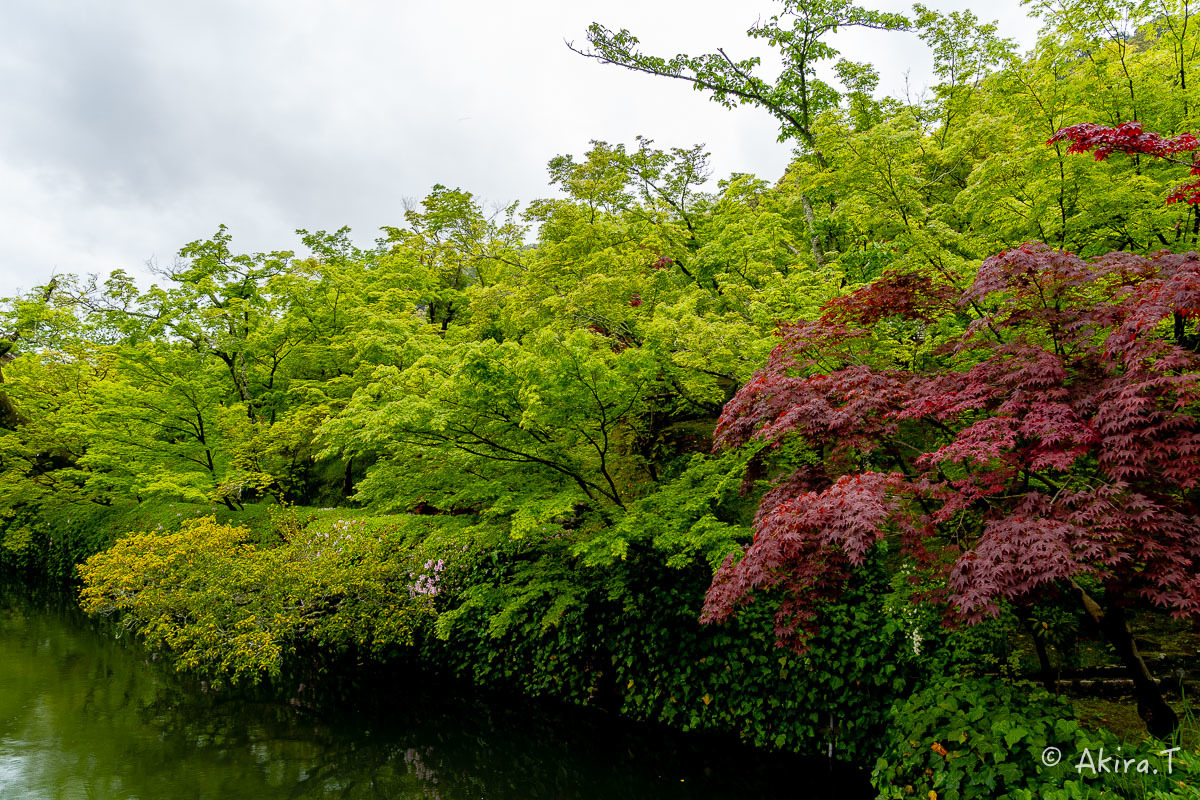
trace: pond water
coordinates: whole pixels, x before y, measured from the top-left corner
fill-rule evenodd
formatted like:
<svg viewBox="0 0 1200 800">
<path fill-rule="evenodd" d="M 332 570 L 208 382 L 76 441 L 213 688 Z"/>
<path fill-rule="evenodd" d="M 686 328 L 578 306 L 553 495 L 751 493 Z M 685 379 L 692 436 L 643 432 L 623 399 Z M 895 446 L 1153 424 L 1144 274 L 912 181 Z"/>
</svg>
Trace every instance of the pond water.
<svg viewBox="0 0 1200 800">
<path fill-rule="evenodd" d="M 283 702 L 263 702 L 209 694 L 150 660 L 144 651 L 117 640 L 60 598 L 35 600 L 0 585 L 0 798 L 7 800 L 259 800 L 323 798 L 522 798 L 693 798 L 836 797 L 842 800 L 871 796 L 861 776 L 818 760 L 786 759 L 636 726 L 599 715 L 536 707 L 510 700 L 487 703 L 451 692 L 407 693 L 397 686 L 394 697 L 380 697 L 370 712 L 311 711 Z"/>
</svg>

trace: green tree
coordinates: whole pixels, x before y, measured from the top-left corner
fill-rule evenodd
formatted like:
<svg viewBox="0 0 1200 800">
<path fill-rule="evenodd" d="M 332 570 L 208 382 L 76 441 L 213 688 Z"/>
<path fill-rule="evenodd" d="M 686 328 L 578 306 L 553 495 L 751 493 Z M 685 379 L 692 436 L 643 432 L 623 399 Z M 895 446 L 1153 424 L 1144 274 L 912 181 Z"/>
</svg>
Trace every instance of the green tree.
<svg viewBox="0 0 1200 800">
<path fill-rule="evenodd" d="M 780 141 L 797 140 L 806 150 L 817 151 L 813 123 L 823 111 L 836 107 L 840 95 L 834 87 L 818 77 L 816 65 L 839 55 L 827 38 L 840 28 L 859 27 L 886 30 L 908 29 L 910 22 L 904 16 L 861 8 L 852 0 L 783 0 L 784 11 L 752 26 L 746 33 L 751 38 L 762 39 L 779 52 L 784 67 L 776 80 L 769 81 L 755 74 L 762 62 L 756 57 L 736 61 L 723 50 L 697 57 L 680 54 L 670 59 L 642 54 L 638 49 L 639 40 L 626 29 L 614 31 L 594 22 L 586 32 L 590 49 L 570 47 L 581 55 L 644 73 L 683 80 L 710 94 L 712 100 L 726 107 L 747 104 L 764 108 L 780 122 Z"/>
</svg>

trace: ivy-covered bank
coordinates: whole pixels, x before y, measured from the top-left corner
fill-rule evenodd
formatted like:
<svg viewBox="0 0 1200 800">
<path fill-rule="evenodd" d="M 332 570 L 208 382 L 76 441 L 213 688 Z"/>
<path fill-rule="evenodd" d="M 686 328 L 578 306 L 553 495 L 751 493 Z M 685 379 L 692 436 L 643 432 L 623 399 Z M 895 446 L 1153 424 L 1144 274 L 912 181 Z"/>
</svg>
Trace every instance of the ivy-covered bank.
<svg viewBox="0 0 1200 800">
<path fill-rule="evenodd" d="M 680 729 L 734 732 L 755 746 L 823 754 L 866 765 L 886 728 L 889 704 L 908 695 L 920 672 L 899 610 L 887 607 L 883 570 L 867 572 L 862 586 L 829 610 L 830 625 L 804 656 L 776 648 L 771 613 L 753 607 L 728 626 L 702 626 L 696 617 L 712 568 L 678 559 L 673 565 L 653 541 L 631 543 L 623 559 L 600 567 L 573 550 L 571 532 L 558 529 L 554 546 L 533 547 L 466 515 L 371 515 L 357 510 L 248 505 L 242 513 L 211 506 L 165 504 L 33 523 L 5 537 L 0 557 L 10 570 L 27 572 L 50 563 L 59 579 L 72 577 L 72 560 L 97 550 L 81 567 L 83 608 L 110 616 L 139 635 L 150 649 L 172 655 L 178 665 L 225 684 L 321 680 L 327 665 L 357 660 L 415 662 L 490 687 L 602 708 Z M 114 526 L 142 530 L 109 541 Z"/>
<path fill-rule="evenodd" d="M 572 547 L 571 531 L 556 530 L 555 546 L 534 548 L 501 532 L 487 542 L 488 523 L 463 515 L 371 515 L 360 510 L 252 504 L 235 513 L 221 507 L 172 503 L 111 509 L 9 528 L 0 547 L 3 567 L 28 579 L 70 579 L 73 560 L 84 558 L 82 605 L 136 632 L 147 647 L 229 688 L 261 682 L 292 695 L 299 684 L 336 686 L 348 664 L 368 665 L 380 674 L 417 665 L 485 687 L 602 709 L 676 729 L 733 734 L 758 747 L 810 755 L 828 755 L 870 773 L 881 797 L 1010 797 L 1014 798 L 1189 797 L 1194 751 L 1174 752 L 1172 776 L 1078 772 L 1078 760 L 1050 768 L 1040 759 L 1048 746 L 1065 753 L 1136 752 L 1160 767 L 1162 744 L 1121 742 L 1113 733 L 1081 727 L 1069 703 L 1015 679 L 1031 658 L 1009 636 L 1010 619 L 949 632 L 909 603 L 910 585 L 889 585 L 882 557 L 840 601 L 822 610 L 826 624 L 803 656 L 775 646 L 774 619 L 766 605 L 752 606 L 725 626 L 701 626 L 696 618 L 712 569 L 679 557 L 663 539 L 631 543 L 623 558 L 600 569 Z M 112 542 L 113 531 L 141 528 Z"/>
</svg>

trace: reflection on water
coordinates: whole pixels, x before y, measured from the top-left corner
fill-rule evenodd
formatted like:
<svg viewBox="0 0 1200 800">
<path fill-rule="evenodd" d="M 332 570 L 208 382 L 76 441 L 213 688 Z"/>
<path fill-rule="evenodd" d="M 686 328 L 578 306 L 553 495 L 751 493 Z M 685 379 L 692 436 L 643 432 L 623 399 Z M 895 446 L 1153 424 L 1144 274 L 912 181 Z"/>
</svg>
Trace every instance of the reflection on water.
<svg viewBox="0 0 1200 800">
<path fill-rule="evenodd" d="M 139 650 L 114 641 L 61 602 L 17 599 L 0 587 L 0 796 L 6 800 L 127 800 L 356 798 L 707 798 L 775 795 L 760 759 L 726 753 L 724 763 L 708 759 L 689 745 L 655 735 L 652 740 L 608 721 L 415 693 L 405 685 L 395 686 L 396 701 L 373 715 L 303 712 L 286 703 L 250 702 L 206 694 L 182 683 Z M 824 764 L 780 763 L 771 764 L 784 780 L 780 797 L 862 796 L 861 779 L 833 778 Z"/>
</svg>

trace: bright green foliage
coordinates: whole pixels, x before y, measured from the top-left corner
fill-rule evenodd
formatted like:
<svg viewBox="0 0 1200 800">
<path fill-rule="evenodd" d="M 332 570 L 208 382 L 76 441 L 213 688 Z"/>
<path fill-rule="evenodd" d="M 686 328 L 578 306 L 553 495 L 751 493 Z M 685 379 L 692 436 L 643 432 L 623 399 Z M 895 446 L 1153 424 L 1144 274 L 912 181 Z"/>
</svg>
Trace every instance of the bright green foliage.
<svg viewBox="0 0 1200 800">
<path fill-rule="evenodd" d="M 299 646 L 313 643 L 334 651 L 351 649 L 380 655 L 412 641 L 413 632 L 432 612 L 432 597 L 412 592 L 415 580 L 407 559 L 394 557 L 395 533 L 351 519 L 310 526 L 286 544 L 269 548 L 254 547 L 247 529 L 218 524 L 212 517 L 185 520 L 177 531 L 153 531 L 129 534 L 79 568 L 85 585 L 80 598 L 85 612 L 117 615 L 153 649 L 170 651 L 179 667 L 238 682 L 278 675 L 285 660 Z"/>
<path fill-rule="evenodd" d="M 222 396 L 219 383 L 204 373 L 204 362 L 193 353 L 179 348 L 144 346 L 128 353 L 120 362 L 123 368 L 118 379 L 105 381 L 96 387 L 96 414 L 67 428 L 89 444 L 76 463 L 90 478 L 83 488 L 98 496 L 166 497 L 201 503 L 215 493 L 219 481 L 230 472 L 221 434 Z"/>
<path fill-rule="evenodd" d="M 806 267 L 793 242 L 797 234 L 787 212 L 796 202 L 750 178 L 731 181 L 717 201 L 695 190 L 707 170 L 699 150 L 658 151 L 643 139 L 633 154 L 598 141 L 582 162 L 566 155 L 551 162 L 551 177 L 569 193 L 569 199 L 536 202 L 527 213 L 541 234 L 537 249 L 517 249 L 511 220 L 499 226 L 484 219 L 467 194 L 437 189 L 420 212 L 409 213 L 410 229 L 390 232 L 391 247 L 369 278 L 373 284 L 398 283 L 385 294 L 368 293 L 356 377 L 363 382 L 343 413 L 321 428 L 326 458 L 338 455 L 373 465 L 358 486 L 360 498 L 389 509 L 428 506 L 514 517 L 514 533 L 585 505 L 610 516 L 655 487 L 681 425 L 715 417 L 720 405 L 769 348 L 775 320 L 813 308 L 830 294 L 830 281 Z M 427 286 L 421 266 L 437 262 L 439 295 L 400 287 Z"/>
<path fill-rule="evenodd" d="M 704 149 L 595 142 L 587 153 L 553 158 L 548 171 L 563 196 L 486 214 L 469 192 L 437 186 L 370 250 L 351 244 L 347 231 L 302 233 L 307 258 L 285 251 L 240 255 L 226 230 L 186 246 L 161 286 L 142 291 L 122 272 L 101 285 L 68 277 L 5 304 L 6 343 L 0 451 L 8 509 L 33 508 L 48 497 L 106 504 L 126 497 L 239 503 L 266 495 L 332 503 L 348 496 L 399 510 L 421 506 L 514 518 L 537 522 L 582 504 L 616 522 L 630 504 L 654 493 L 680 456 L 678 431 L 704 423 L 766 357 L 777 321 L 812 317 L 822 303 L 891 269 L 923 271 L 964 286 L 982 257 L 1031 238 L 1081 252 L 1194 247 L 1200 211 L 1157 202 L 1174 177 L 1168 164 L 1112 159 L 1095 166 L 1044 143 L 1063 124 L 1083 119 L 1116 122 L 1134 115 L 1164 134 L 1190 127 L 1194 86 L 1187 81 L 1198 27 L 1186 24 L 1187 7 L 1092 3 L 1040 4 L 1048 24 L 1034 52 L 1019 58 L 991 25 L 966 12 L 942 13 L 917 5 L 910 20 L 838 2 L 790 2 L 748 32 L 779 50 L 785 69 L 776 81 L 754 78 L 760 66 L 715 55 L 658 59 L 638 53 L 633 35 L 592 27 L 593 55 L 631 68 L 685 79 L 725 103 L 750 102 L 780 117 L 784 134 L 806 148 L 778 184 L 735 175 L 708 192 Z M 930 48 L 938 83 L 925 100 L 877 98 L 874 68 L 835 59 L 829 36 L 847 26 L 913 30 Z M 903 364 L 926 356 L 966 318 L 912 326 L 880 321 L 881 357 Z M 841 89 L 816 77 L 816 66 L 834 62 Z"/>
<path fill-rule="evenodd" d="M 517 483 L 525 484 L 520 493 L 562 496 L 556 503 L 568 510 L 572 503 L 599 499 L 622 506 L 623 485 L 637 476 L 622 476 L 614 466 L 623 437 L 634 435 L 633 422 L 655 390 L 645 352 L 636 347 L 617 352 L 596 346 L 595 337 L 581 330 L 563 338 L 545 330 L 521 344 L 488 340 L 472 345 L 431 342 L 431 349 L 405 370 L 383 367 L 375 371 L 372 382 L 326 430 L 347 451 L 382 459 L 359 490 L 368 499 L 392 506 L 410 507 L 422 499 L 442 507 L 502 502 Z M 412 469 L 418 458 L 422 469 Z"/>
<path fill-rule="evenodd" d="M 1170 133 L 1193 129 L 1195 81 L 1187 83 L 1199 31 L 1186 4 L 1063 2 L 1032 3 L 1048 23 L 1032 54 L 1018 59 L 1012 43 L 997 37 L 995 26 L 967 12 L 941 13 L 917 4 L 911 22 L 842 3 L 784 2 L 782 13 L 750 28 L 749 36 L 766 39 L 781 52 L 784 67 L 777 83 L 755 78 L 756 60 L 727 60 L 724 49 L 708 56 L 665 59 L 642 54 L 632 33 L 591 26 L 589 57 L 642 72 L 685 80 L 727 105 L 745 102 L 761 107 L 781 120 L 781 138 L 797 140 L 805 154 L 790 169 L 793 197 L 810 202 L 809 241 L 818 265 L 832 260 L 849 276 L 867 253 L 878 266 L 932 269 L 961 284 L 983 257 L 1024 241 L 1039 240 L 1087 255 L 1117 250 L 1183 249 L 1197 245 L 1197 210 L 1161 204 L 1174 174 L 1162 165 L 1146 162 L 1106 163 L 1100 168 L 1044 144 L 1061 126 L 1085 120 L 1114 124 L 1136 118 L 1150 129 Z M 835 70 L 843 91 L 816 80 L 812 65 L 836 55 L 826 40 L 832 29 L 851 25 L 913 29 L 930 47 L 938 82 L 927 99 L 873 97 L 877 77 L 870 66 L 839 62 Z"/>
<path fill-rule="evenodd" d="M 13 429 L 0 429 L 0 507 L 8 509 L 46 499 L 75 500 L 90 476 L 76 468 L 76 460 L 85 452 L 86 442 L 79 430 L 94 419 L 99 404 L 94 389 L 110 368 L 111 361 L 102 348 L 72 348 L 68 350 L 48 350 L 18 359 L 6 368 L 5 394 L 20 412 L 23 421 Z"/>
<path fill-rule="evenodd" d="M 726 453 L 720 458 L 693 455 L 676 478 L 663 481 L 658 491 L 635 502 L 615 524 L 607 526 L 576 546 L 576 552 L 586 565 L 603 565 L 615 557 L 627 559 L 631 549 L 652 547 L 658 557 L 664 557 L 667 567 L 681 569 L 700 561 L 715 569 L 726 556 L 749 538 L 749 527 L 738 523 L 747 515 L 748 504 L 740 492 L 745 463 L 751 454 L 747 453 Z"/>
<path fill-rule="evenodd" d="M 521 520 L 516 529 L 586 506 L 611 517 L 656 487 L 663 467 L 680 454 L 681 432 L 716 416 L 721 404 L 767 354 L 777 320 L 809 314 L 838 291 L 839 276 L 805 261 L 795 193 L 737 176 L 714 197 L 699 190 L 709 171 L 700 148 L 661 150 L 641 139 L 635 151 L 597 141 L 583 159 L 562 156 L 551 162 L 551 178 L 568 193 L 565 199 L 534 202 L 519 221 L 514 207 L 488 218 L 468 192 L 439 187 L 372 251 L 355 248 L 345 232 L 302 234 L 313 256 L 300 260 L 290 252 L 238 255 L 226 230 L 186 246 L 167 286 L 141 291 L 121 272 L 102 285 L 65 279 L 53 293 L 14 299 L 11 313 L 31 330 L 9 371 L 12 388 L 3 397 L 29 413 L 4 435 L 11 512 L 35 514 L 42 500 L 107 504 L 121 500 L 220 502 L 232 509 L 265 494 L 305 499 L 345 497 L 401 511 L 419 505 Z M 530 224 L 538 229 L 537 246 L 525 244 Z"/>
</svg>

